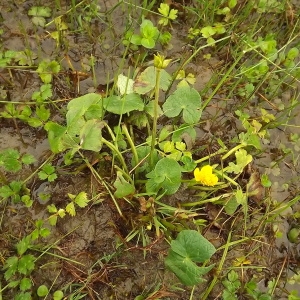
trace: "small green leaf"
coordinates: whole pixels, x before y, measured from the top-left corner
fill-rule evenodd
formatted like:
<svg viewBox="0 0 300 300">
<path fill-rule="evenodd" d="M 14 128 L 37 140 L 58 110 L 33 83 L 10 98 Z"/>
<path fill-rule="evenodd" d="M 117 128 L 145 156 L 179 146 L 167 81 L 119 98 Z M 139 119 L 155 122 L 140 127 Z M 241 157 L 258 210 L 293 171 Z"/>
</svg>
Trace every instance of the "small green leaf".
<svg viewBox="0 0 300 300">
<path fill-rule="evenodd" d="M 31 245 L 31 237 L 29 236 L 27 236 L 22 239 L 22 240 L 17 243 L 16 247 L 19 255 L 23 255 L 28 249 Z"/>
<path fill-rule="evenodd" d="M 4 274 L 5 279 L 8 281 L 12 276 L 14 276 L 17 270 L 18 264 L 18 257 L 14 256 L 10 257 L 6 260 L 4 265 L 3 268 L 5 270 L 7 270 Z"/>
<path fill-rule="evenodd" d="M 35 263 L 34 265 L 35 258 L 33 255 L 29 254 L 27 255 L 23 255 L 19 260 L 18 267 L 18 271 L 22 274 L 27 275 L 31 273 L 34 269 Z"/>
<path fill-rule="evenodd" d="M 37 291 L 37 295 L 40 297 L 45 297 L 49 292 L 49 290 L 47 286 L 46 285 L 42 285 L 38 287 Z"/>
<path fill-rule="evenodd" d="M 50 110 L 45 108 L 45 107 L 46 106 L 42 105 L 36 108 L 36 114 L 41 121 L 45 122 L 49 119 L 50 115 Z"/>
<path fill-rule="evenodd" d="M 29 290 L 32 286 L 31 280 L 28 278 L 22 278 L 20 282 L 20 290 L 23 291 Z"/>
<path fill-rule="evenodd" d="M 51 9 L 50 7 L 40 6 L 33 6 L 33 8 L 32 6 L 28 12 L 28 15 L 31 16 L 49 17 L 51 16 Z"/>
<path fill-rule="evenodd" d="M 206 38 L 208 38 L 212 36 L 216 33 L 216 30 L 211 26 L 207 26 L 203 28 L 202 28 L 200 32 L 201 32 L 203 37 Z"/>
<path fill-rule="evenodd" d="M 5 149 L 7 150 L 3 150 L 0 154 L 0 166 L 2 166 L 8 171 L 18 172 L 21 168 L 21 164 L 19 160 L 20 156 L 20 155 L 19 151 L 12 149 Z"/>
<path fill-rule="evenodd" d="M 47 207 L 48 212 L 51 213 L 56 213 L 57 211 L 57 209 L 55 205 L 53 204 L 49 205 Z"/>
<path fill-rule="evenodd" d="M 199 93 L 193 88 L 187 87 L 180 87 L 170 96 L 167 99 L 163 105 L 163 110 L 166 116 L 170 118 L 177 117 L 181 112 L 184 121 L 189 124 L 197 123 L 200 119 L 202 113 L 201 106 L 201 97 Z"/>
<path fill-rule="evenodd" d="M 45 124 L 44 128 L 48 133 L 48 139 L 52 153 L 59 153 L 65 150 L 66 149 L 66 145 L 63 143 L 63 139 L 67 131 L 67 128 L 53 122 L 49 122 Z"/>
<path fill-rule="evenodd" d="M 76 214 L 75 206 L 73 202 L 70 202 L 66 207 L 66 212 L 68 212 L 71 216 L 75 216 Z"/>
<path fill-rule="evenodd" d="M 54 292 L 53 295 L 53 300 L 59 300 L 63 299 L 64 295 L 64 293 L 60 290 L 58 290 Z"/>
<path fill-rule="evenodd" d="M 125 180 L 121 172 L 119 170 L 117 173 L 117 178 L 115 182 L 114 181 L 114 186 L 116 189 L 115 193 L 113 194 L 118 198 L 122 198 L 130 195 L 135 193 L 135 187 L 130 183 Z"/>
<path fill-rule="evenodd" d="M 87 196 L 86 192 L 81 192 L 75 197 L 74 201 L 79 207 L 83 208 L 87 206 L 89 201 L 87 197 Z"/>
<path fill-rule="evenodd" d="M 24 154 L 22 157 L 22 162 L 25 164 L 29 164 L 27 165 L 34 163 L 36 160 L 34 156 L 30 154 Z"/>
<path fill-rule="evenodd" d="M 236 160 L 236 164 L 230 162 L 228 168 L 227 167 L 227 172 L 232 172 L 236 174 L 238 174 L 242 172 L 245 167 L 246 166 L 251 162 L 253 158 L 252 157 L 249 153 L 248 155 L 247 152 L 245 149 L 239 149 L 239 150 L 235 152 Z"/>
<path fill-rule="evenodd" d="M 267 174 L 262 174 L 261 177 L 261 183 L 264 187 L 268 188 L 272 186 L 272 183 L 269 178 Z"/>
</svg>

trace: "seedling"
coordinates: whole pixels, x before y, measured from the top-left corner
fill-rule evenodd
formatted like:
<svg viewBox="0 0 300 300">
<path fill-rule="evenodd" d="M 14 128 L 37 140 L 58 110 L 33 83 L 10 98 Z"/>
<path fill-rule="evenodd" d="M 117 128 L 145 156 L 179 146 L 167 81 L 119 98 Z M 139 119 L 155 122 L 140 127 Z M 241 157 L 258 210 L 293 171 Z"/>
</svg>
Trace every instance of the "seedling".
<svg viewBox="0 0 300 300">
<path fill-rule="evenodd" d="M 32 22 L 37 26 L 45 27 L 46 21 L 45 17 L 46 18 L 47 18 L 51 16 L 51 9 L 50 7 L 40 6 L 32 6 L 28 12 L 28 15 L 32 17 Z"/>
</svg>

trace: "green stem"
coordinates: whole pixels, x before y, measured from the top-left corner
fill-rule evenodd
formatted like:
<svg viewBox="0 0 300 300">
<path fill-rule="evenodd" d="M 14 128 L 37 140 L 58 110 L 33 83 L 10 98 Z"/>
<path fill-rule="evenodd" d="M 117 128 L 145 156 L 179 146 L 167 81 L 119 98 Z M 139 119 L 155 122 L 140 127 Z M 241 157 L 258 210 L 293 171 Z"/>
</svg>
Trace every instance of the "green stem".
<svg viewBox="0 0 300 300">
<path fill-rule="evenodd" d="M 215 285 L 219 279 L 219 276 L 223 268 L 224 263 L 229 249 L 231 237 L 232 232 L 230 230 L 228 237 L 224 250 L 220 263 L 218 266 L 216 273 L 216 275 L 214 275 L 213 279 L 210 284 L 208 288 L 206 290 L 203 296 L 201 296 L 201 300 L 205 300 L 209 295 Z"/>
<path fill-rule="evenodd" d="M 243 143 L 241 144 L 240 144 L 236 146 L 229 151 L 223 156 L 222 155 L 222 160 L 224 160 L 230 156 L 230 155 L 234 153 L 241 148 L 242 148 L 248 145 L 245 144 Z"/>
<path fill-rule="evenodd" d="M 128 171 L 127 166 L 123 157 L 121 153 L 117 147 L 113 144 L 107 140 L 103 138 L 102 137 L 102 142 L 113 151 L 114 154 L 116 154 L 120 162 L 121 163 L 123 168 L 124 168 L 124 170 L 128 175 Z"/>
<path fill-rule="evenodd" d="M 159 91 L 160 73 L 161 69 L 157 68 L 156 69 L 156 77 L 155 94 L 154 105 L 153 114 L 153 118 L 152 137 L 151 145 L 150 160 L 150 164 L 151 170 L 154 166 L 153 167 L 154 162 L 154 157 L 156 140 L 157 128 L 158 113 L 159 97 Z"/>
<path fill-rule="evenodd" d="M 127 139 L 132 151 L 133 157 L 135 162 L 135 166 L 137 166 L 139 164 L 139 160 L 135 145 L 134 144 L 134 143 L 129 133 L 126 125 L 124 123 L 122 126 L 122 129 Z M 138 168 L 136 168 L 135 170 L 135 174 L 137 177 L 138 173 Z"/>
</svg>

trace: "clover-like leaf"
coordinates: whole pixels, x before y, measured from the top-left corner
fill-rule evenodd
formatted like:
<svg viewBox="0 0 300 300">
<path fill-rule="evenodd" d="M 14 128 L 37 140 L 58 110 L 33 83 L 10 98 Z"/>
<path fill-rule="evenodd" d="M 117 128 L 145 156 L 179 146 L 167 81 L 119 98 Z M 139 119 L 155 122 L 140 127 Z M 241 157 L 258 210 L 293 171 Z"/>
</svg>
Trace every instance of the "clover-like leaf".
<svg viewBox="0 0 300 300">
<path fill-rule="evenodd" d="M 181 87 L 176 90 L 172 95 L 168 97 L 166 101 L 163 105 L 163 110 L 166 116 L 170 118 L 178 116 L 182 113 L 183 120 L 188 124 L 192 124 L 197 123 L 200 119 L 202 113 L 201 106 L 201 97 L 199 93 L 193 88 L 187 86 L 185 87 Z"/>
</svg>

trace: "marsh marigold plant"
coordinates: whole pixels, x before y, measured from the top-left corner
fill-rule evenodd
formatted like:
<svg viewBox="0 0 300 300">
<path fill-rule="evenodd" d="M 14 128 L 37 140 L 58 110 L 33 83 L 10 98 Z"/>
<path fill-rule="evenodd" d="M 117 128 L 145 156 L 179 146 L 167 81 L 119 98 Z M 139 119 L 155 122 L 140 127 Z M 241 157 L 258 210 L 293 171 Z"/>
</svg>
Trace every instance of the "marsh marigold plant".
<svg viewBox="0 0 300 300">
<path fill-rule="evenodd" d="M 214 174 L 213 173 L 213 168 L 209 165 L 207 165 L 203 167 L 201 169 L 197 168 L 194 170 L 194 176 L 196 181 L 199 182 L 204 185 L 208 186 L 212 186 L 216 185 L 218 181 L 218 177 Z"/>
</svg>

